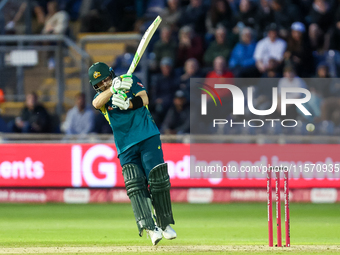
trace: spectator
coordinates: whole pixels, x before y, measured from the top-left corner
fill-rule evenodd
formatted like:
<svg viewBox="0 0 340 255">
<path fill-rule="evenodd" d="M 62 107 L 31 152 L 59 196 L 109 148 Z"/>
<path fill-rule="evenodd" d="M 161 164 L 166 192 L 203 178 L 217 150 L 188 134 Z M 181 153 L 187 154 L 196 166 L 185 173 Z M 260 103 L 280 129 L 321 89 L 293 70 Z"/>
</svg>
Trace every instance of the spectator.
<svg viewBox="0 0 340 255">
<path fill-rule="evenodd" d="M 217 56 L 214 61 L 214 70 L 208 73 L 206 77 L 207 79 L 210 78 L 214 78 L 211 83 L 208 79 L 205 83 L 211 86 L 212 87 L 214 87 L 214 84 L 218 82 L 222 83 L 233 84 L 233 80 L 229 78 L 234 78 L 234 77 L 233 73 L 228 70 L 225 58 L 221 56 Z M 223 89 L 219 91 L 219 95 L 222 99 L 222 101 L 225 101 L 227 97 L 229 102 L 230 100 L 229 101 L 230 94 L 231 94 L 229 90 L 225 90 Z"/>
<path fill-rule="evenodd" d="M 42 31 L 43 34 L 64 34 L 67 32 L 69 20 L 69 16 L 67 12 L 65 11 L 59 11 L 58 6 L 58 2 L 56 1 L 51 1 L 47 3 L 47 11 L 46 19 L 44 27 Z"/>
<path fill-rule="evenodd" d="M 233 24 L 233 22 L 232 17 L 233 17 L 231 9 L 229 4 L 227 0 L 213 0 L 205 22 L 206 23 L 207 33 L 211 34 L 211 35 L 215 34 L 217 27 L 220 25 L 224 26 L 227 29 L 231 29 Z"/>
<path fill-rule="evenodd" d="M 33 13 L 37 22 L 37 28 L 33 32 L 41 31 L 41 27 L 43 26 L 45 18 L 44 8 L 39 3 L 39 1 L 31 1 L 30 5 L 31 9 L 27 9 L 27 2 L 18 0 L 19 1 L 11 0 L 5 4 L 2 10 L 3 15 L 6 23 L 5 30 L 7 34 L 23 34 L 27 32 L 30 32 L 27 26 L 31 26 L 31 24 L 25 24 L 25 15 L 29 12 L 33 11 Z"/>
<path fill-rule="evenodd" d="M 233 73 L 228 70 L 225 58 L 222 56 L 217 56 L 214 60 L 214 65 L 213 63 L 214 69 L 214 70 L 208 73 L 206 77 L 207 78 L 232 78 L 234 77 Z"/>
<path fill-rule="evenodd" d="M 201 78 L 202 76 L 199 69 L 199 64 L 197 60 L 193 58 L 190 58 L 192 59 L 188 59 L 185 63 L 184 68 L 185 73 L 184 74 L 180 76 L 180 82 L 179 80 L 180 88 L 183 92 L 184 92 L 188 99 L 190 98 L 190 78 Z"/>
<path fill-rule="evenodd" d="M 256 14 L 257 11 L 256 6 L 254 3 L 249 0 L 241 0 L 240 2 L 239 9 L 239 13 L 237 17 L 236 16 L 236 21 L 238 24 L 233 31 L 234 31 L 234 33 L 238 34 L 242 31 L 238 28 L 243 27 L 249 27 L 254 28 L 256 23 L 255 18 L 254 18 Z"/>
<path fill-rule="evenodd" d="M 262 38 L 264 34 L 266 27 L 269 24 L 274 23 L 274 13 L 272 9 L 271 8 L 269 0 L 260 0 L 260 4 L 255 17 L 256 17 L 256 25 L 255 25 L 257 33 L 258 38 Z"/>
<path fill-rule="evenodd" d="M 339 96 L 339 94 L 333 93 L 336 91 L 331 91 L 331 88 L 335 88 L 333 86 L 337 84 L 337 78 L 333 81 L 330 77 L 328 67 L 329 66 L 325 63 L 321 63 L 317 68 L 317 74 L 314 78 L 309 80 L 308 87 L 311 93 L 311 99 L 308 103 L 316 106 L 312 111 L 313 117 L 317 117 L 313 119 L 315 120 L 320 120 L 319 118 L 321 114 L 322 105 L 322 101 L 327 102 L 328 102 L 328 98 L 332 96 Z"/>
<path fill-rule="evenodd" d="M 153 114 L 154 120 L 159 127 L 163 120 L 166 113 L 171 105 L 173 97 L 175 92 L 178 88 L 178 79 L 174 73 L 173 68 L 173 60 L 168 57 L 164 57 L 161 61 L 160 66 L 161 70 L 161 74 L 156 75 L 152 78 L 150 92 L 150 110 Z"/>
<path fill-rule="evenodd" d="M 167 0 L 168 6 L 169 7 L 164 8 L 161 14 L 159 15 L 162 17 L 162 21 L 160 25 L 161 27 L 165 26 L 169 26 L 172 32 L 177 31 L 178 31 L 178 24 L 181 12 L 179 1 L 180 0 Z"/>
<path fill-rule="evenodd" d="M 325 63 L 320 63 L 317 68 L 317 70 L 315 78 L 330 78 L 329 69 L 327 64 Z M 328 95 L 324 95 L 325 97 Z"/>
<path fill-rule="evenodd" d="M 314 119 L 319 117 L 321 113 L 320 108 L 321 110 L 321 102 L 322 100 L 320 96 L 311 89 L 311 98 L 307 103 L 303 104 L 312 115 L 313 116 L 308 116 L 302 113 L 300 109 L 298 109 L 292 104 L 287 105 L 286 110 L 287 110 L 285 117 L 295 119 L 298 115 L 306 121 L 312 122 Z M 279 80 L 278 89 L 278 93 L 280 96 L 282 88 L 307 88 L 305 81 L 296 75 L 294 68 L 292 66 L 288 66 L 284 68 L 284 74 L 283 72 L 284 77 Z M 297 92 L 294 93 L 290 92 L 285 96 L 289 99 L 298 98 L 304 97 L 304 94 Z M 270 101 L 266 101 L 266 104 L 262 103 L 259 108 L 264 109 L 268 109 L 270 106 Z M 281 112 L 281 97 L 279 96 L 277 112 L 275 113 Z M 267 83 L 272 84 L 272 78 L 268 81 L 263 81 Z M 256 103 L 258 104 L 260 98 L 258 98 Z M 264 107 L 262 106 L 267 105 Z"/>
<path fill-rule="evenodd" d="M 287 48 L 284 54 L 285 64 L 288 65 L 293 65 L 296 71 L 298 76 L 303 77 L 310 77 L 312 73 L 313 67 L 313 60 L 312 51 L 309 44 L 308 40 L 305 39 L 304 35 L 305 31 L 305 27 L 303 23 L 299 22 L 294 22 L 291 27 L 291 34 L 288 39 Z"/>
<path fill-rule="evenodd" d="M 302 21 L 301 16 L 299 10 L 293 3 L 289 3 L 288 4 L 286 0 L 273 0 L 271 6 L 274 12 L 274 17 L 275 23 L 278 27 L 279 31 L 279 35 L 283 38 L 287 38 L 291 24 L 296 21 Z"/>
<path fill-rule="evenodd" d="M 308 84 L 309 89 L 310 87 L 310 91 L 313 91 L 321 97 L 326 98 L 331 96 L 331 95 L 335 96 L 339 96 L 339 92 L 338 94 L 333 89 L 331 92 L 331 88 L 334 89 L 338 83 L 337 80 L 339 79 L 335 79 L 334 82 L 330 77 L 328 67 L 329 66 L 325 63 L 320 63 L 317 68 L 316 71 L 316 75 Z"/>
<path fill-rule="evenodd" d="M 41 0 L 34 0 L 31 2 L 31 6 L 33 9 L 34 14 L 34 18 L 32 21 L 32 32 L 35 34 L 40 34 L 44 26 L 46 20 L 47 6 L 47 1 Z"/>
<path fill-rule="evenodd" d="M 173 100 L 173 105 L 168 111 L 165 117 L 165 119 L 162 126 L 162 133 L 167 134 L 180 134 L 189 133 L 190 131 L 190 112 L 184 92 L 180 90 L 178 90 L 175 94 L 175 96 Z"/>
<path fill-rule="evenodd" d="M 310 22 L 309 31 L 309 35 L 311 43 L 313 49 L 319 49 L 320 47 L 325 50 L 329 49 L 330 37 L 329 29 L 333 21 L 332 17 L 333 15 L 333 11 L 329 3 L 325 0 L 315 0 L 310 11 L 308 18 Z"/>
<path fill-rule="evenodd" d="M 26 133 L 45 133 L 49 132 L 51 128 L 49 123 L 50 121 L 50 117 L 47 111 L 42 105 L 37 102 L 37 96 L 34 91 L 26 96 L 26 101 L 25 106 L 22 110 L 21 115 L 14 120 L 16 121 L 11 121 L 8 128 L 9 132 Z"/>
<path fill-rule="evenodd" d="M 84 93 L 80 93 L 76 95 L 75 100 L 75 106 L 71 109 L 68 111 L 65 122 L 62 129 L 64 130 L 66 134 L 70 135 L 81 134 L 87 134 L 91 132 L 93 127 L 94 119 L 94 114 L 91 107 L 87 106 L 86 107 L 85 95 Z"/>
<path fill-rule="evenodd" d="M 292 66 L 286 66 L 283 73 L 284 77 L 279 80 L 278 87 L 278 95 L 282 94 L 281 93 L 281 89 L 284 88 L 307 88 L 307 86 L 303 79 L 297 76 L 295 71 Z M 297 111 L 295 105 L 287 105 L 286 108 L 286 114 L 287 112 L 286 118 L 296 119 L 297 115 Z M 291 92 L 287 94 L 287 99 L 292 99 L 301 98 L 303 94 L 298 92 L 293 93 Z M 278 104 L 277 111 L 281 113 L 281 102 L 282 101 L 278 100 Z M 280 95 L 278 98 L 281 99 Z"/>
<path fill-rule="evenodd" d="M 283 73 L 284 77 L 279 80 L 278 87 L 278 94 L 281 94 L 281 89 L 284 88 L 307 88 L 307 86 L 303 79 L 302 79 L 296 75 L 296 73 L 293 67 L 292 66 L 288 66 L 284 68 L 284 72 Z M 299 98 L 301 97 L 301 93 L 295 92 L 297 93 L 291 93 L 287 94 L 287 98 Z"/>
<path fill-rule="evenodd" d="M 268 33 L 267 37 L 259 41 L 256 46 L 254 54 L 254 57 L 256 61 L 256 66 L 259 71 L 259 72 L 263 73 L 267 70 L 269 61 L 271 59 L 277 60 L 278 64 L 281 64 L 283 59 L 283 55 L 286 48 L 286 42 L 278 37 L 277 34 L 277 28 L 276 24 L 272 23 L 270 25 L 268 29 Z"/>
<path fill-rule="evenodd" d="M 215 34 L 215 41 L 211 42 L 204 54 L 204 62 L 206 66 L 212 66 L 214 60 L 217 56 L 221 56 L 225 58 L 226 59 L 228 59 L 230 52 L 230 48 L 227 42 L 226 37 L 226 29 L 222 26 L 220 26 L 216 29 Z"/>
<path fill-rule="evenodd" d="M 183 10 L 180 16 L 179 22 L 179 26 L 181 27 L 186 26 L 190 26 L 194 29 L 195 33 L 201 36 L 205 35 L 205 27 L 206 11 L 206 7 L 202 5 L 202 0 L 190 0 L 190 4 Z"/>
<path fill-rule="evenodd" d="M 279 72 L 279 65 L 277 61 L 273 59 L 270 59 L 268 63 L 268 66 L 266 72 L 262 74 L 261 78 L 281 78 L 282 76 L 282 72 Z"/>
<path fill-rule="evenodd" d="M 259 73 L 256 67 L 255 63 L 254 54 L 256 43 L 252 39 L 252 30 L 247 27 L 242 30 L 241 34 L 241 38 L 240 42 L 236 45 L 232 51 L 231 56 L 229 62 L 229 68 L 232 70 L 236 77 L 258 77 Z"/>
<path fill-rule="evenodd" d="M 65 11 L 59 11 L 58 8 L 58 2 L 56 1 L 51 1 L 47 3 L 47 8 L 48 12 L 47 13 L 45 23 L 42 32 L 44 34 L 64 34 L 67 32 L 69 20 L 69 16 L 67 12 Z M 48 66 L 49 70 L 54 70 L 55 67 L 54 52 L 48 52 Z"/>
<path fill-rule="evenodd" d="M 24 22 L 22 18 L 26 12 L 27 2 L 15 1 L 8 1 L 4 7 L 2 11 L 1 15 L 3 15 L 5 20 L 6 25 L 5 26 L 5 33 L 8 34 L 24 34 L 26 26 L 25 28 Z"/>
<path fill-rule="evenodd" d="M 170 27 L 166 26 L 163 26 L 161 30 L 160 40 L 157 41 L 154 45 L 154 49 L 155 57 L 157 62 L 157 66 L 159 66 L 161 60 L 165 57 L 169 57 L 173 59 L 174 61 L 174 56 L 176 56 L 177 46 L 175 41 L 171 40 L 171 31 Z"/>
<path fill-rule="evenodd" d="M 179 34 L 179 44 L 177 54 L 177 66 L 182 67 L 187 60 L 191 58 L 197 59 L 201 64 L 202 60 L 203 52 L 204 52 L 203 43 L 201 37 L 197 36 L 195 36 L 193 31 L 191 27 L 189 26 L 185 26 L 180 29 Z"/>
</svg>

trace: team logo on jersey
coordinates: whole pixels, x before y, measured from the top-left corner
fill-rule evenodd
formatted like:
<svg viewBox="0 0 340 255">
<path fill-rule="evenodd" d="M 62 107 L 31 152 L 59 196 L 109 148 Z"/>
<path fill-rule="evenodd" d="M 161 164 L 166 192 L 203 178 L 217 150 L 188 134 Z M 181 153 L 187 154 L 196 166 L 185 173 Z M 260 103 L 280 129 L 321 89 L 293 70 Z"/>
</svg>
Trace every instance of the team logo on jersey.
<svg viewBox="0 0 340 255">
<path fill-rule="evenodd" d="M 111 106 L 113 107 L 109 106 L 108 107 L 108 111 L 111 111 L 115 109 L 116 108 L 118 107 L 116 106 Z"/>
<path fill-rule="evenodd" d="M 139 82 L 136 83 L 141 87 L 144 88 L 144 86 Z"/>
<path fill-rule="evenodd" d="M 96 71 L 93 73 L 93 77 L 96 79 L 101 76 L 101 73 Z"/>
</svg>

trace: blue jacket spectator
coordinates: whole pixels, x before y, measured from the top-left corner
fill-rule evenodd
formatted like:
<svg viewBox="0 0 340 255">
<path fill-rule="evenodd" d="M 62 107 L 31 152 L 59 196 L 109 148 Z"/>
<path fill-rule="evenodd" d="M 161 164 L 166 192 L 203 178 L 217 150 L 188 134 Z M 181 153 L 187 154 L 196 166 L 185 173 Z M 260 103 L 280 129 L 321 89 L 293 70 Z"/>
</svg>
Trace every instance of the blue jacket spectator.
<svg viewBox="0 0 340 255">
<path fill-rule="evenodd" d="M 256 42 L 252 42 L 251 44 L 245 44 L 241 42 L 236 45 L 231 54 L 231 56 L 229 62 L 229 66 L 231 69 L 238 66 L 242 67 L 246 67 L 255 65 L 255 60 L 253 57 L 254 51 L 256 46 Z"/>
<path fill-rule="evenodd" d="M 248 71 L 245 69 L 254 68 L 255 68 L 255 62 L 256 64 L 254 57 L 253 57 L 256 46 L 256 42 L 252 40 L 252 34 L 251 36 L 252 30 L 249 28 L 244 28 L 241 33 L 241 42 L 240 42 L 236 45 L 232 51 L 231 56 L 229 62 L 229 68 L 234 72 L 237 77 L 239 77 L 241 73 L 246 72 Z"/>
</svg>

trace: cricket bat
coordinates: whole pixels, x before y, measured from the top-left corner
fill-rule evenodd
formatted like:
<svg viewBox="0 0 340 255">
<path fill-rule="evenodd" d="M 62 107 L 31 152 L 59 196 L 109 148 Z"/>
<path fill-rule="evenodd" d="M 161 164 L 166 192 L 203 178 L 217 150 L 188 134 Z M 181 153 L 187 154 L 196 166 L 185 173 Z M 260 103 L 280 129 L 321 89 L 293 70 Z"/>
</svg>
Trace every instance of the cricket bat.
<svg viewBox="0 0 340 255">
<path fill-rule="evenodd" d="M 148 28 L 144 34 L 140 42 L 131 64 L 127 73 L 128 74 L 132 74 L 135 70 L 145 50 L 149 43 L 149 42 L 162 20 L 163 19 L 159 16 L 156 17 L 156 18 Z"/>
</svg>

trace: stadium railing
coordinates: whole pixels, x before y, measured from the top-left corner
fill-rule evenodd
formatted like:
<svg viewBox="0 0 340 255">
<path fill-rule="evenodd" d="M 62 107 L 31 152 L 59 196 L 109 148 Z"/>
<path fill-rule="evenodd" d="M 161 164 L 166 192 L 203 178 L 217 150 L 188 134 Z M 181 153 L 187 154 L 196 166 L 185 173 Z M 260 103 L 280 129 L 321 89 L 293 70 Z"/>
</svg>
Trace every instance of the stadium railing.
<svg viewBox="0 0 340 255">
<path fill-rule="evenodd" d="M 161 135 L 161 139 L 163 143 L 183 143 L 187 144 L 192 143 L 241 143 L 264 144 L 293 144 L 340 144 L 340 137 L 335 136 L 291 135 L 216 135 L 193 135 L 185 134 L 183 135 Z M 0 133 L 0 143 L 6 144 L 7 143 L 72 143 L 76 142 L 87 143 L 114 143 L 114 137 L 110 134 L 98 134 L 76 135 L 54 134 L 28 134 L 6 133 Z"/>
<path fill-rule="evenodd" d="M 14 64 L 16 80 L 17 81 L 13 82 L 9 74 L 6 77 L 7 69 L 13 68 L 13 63 L 6 63 L 6 55 L 10 55 L 13 51 L 23 51 L 32 50 L 38 52 L 52 52 L 55 59 L 55 68 L 52 79 L 56 79 L 57 101 L 56 113 L 60 114 L 63 113 L 63 107 L 65 87 L 66 85 L 64 69 L 65 65 L 65 55 L 71 57 L 73 62 L 80 68 L 80 72 L 81 82 L 88 84 L 87 69 L 89 67 L 91 59 L 89 54 L 78 46 L 76 43 L 66 36 L 62 35 L 4 35 L 0 37 L 0 70 L 2 69 L 4 74 L 2 78 L 9 78 L 3 82 L 16 83 L 16 92 L 12 95 L 5 95 L 7 102 L 8 100 L 15 101 L 21 101 L 25 99 L 24 90 L 25 92 L 24 84 L 26 75 L 24 71 L 26 58 L 25 60 L 24 58 L 15 65 Z M 47 82 L 46 85 L 54 85 L 54 82 Z M 40 73 L 34 77 L 36 79 L 41 73 Z M 43 72 L 48 72 L 44 68 Z M 81 87 L 86 87 L 83 83 Z M 68 54 L 64 54 L 66 50 Z M 38 57 L 38 64 L 39 62 L 39 55 Z"/>
</svg>

